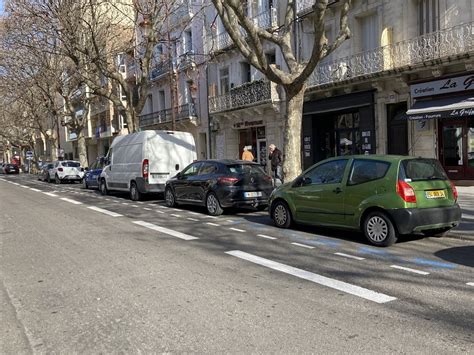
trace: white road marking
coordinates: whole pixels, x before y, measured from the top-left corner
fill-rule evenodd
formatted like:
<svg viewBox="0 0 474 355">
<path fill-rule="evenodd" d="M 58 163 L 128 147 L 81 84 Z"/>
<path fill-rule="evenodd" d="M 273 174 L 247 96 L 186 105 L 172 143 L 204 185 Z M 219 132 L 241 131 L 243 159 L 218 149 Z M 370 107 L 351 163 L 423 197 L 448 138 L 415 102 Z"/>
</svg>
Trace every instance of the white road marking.
<svg viewBox="0 0 474 355">
<path fill-rule="evenodd" d="M 150 206 L 154 207 L 156 205 L 154 204 L 147 204 Z"/>
<path fill-rule="evenodd" d="M 232 220 L 226 220 L 227 222 L 231 223 L 235 222 Z"/>
<path fill-rule="evenodd" d="M 31 188 L 32 191 L 41 192 L 41 190 L 35 188 Z"/>
<path fill-rule="evenodd" d="M 418 270 L 410 268 L 400 266 L 396 265 L 392 265 L 389 267 L 402 270 L 418 274 L 424 275 L 428 275 L 431 273 L 427 272 Z"/>
<path fill-rule="evenodd" d="M 292 242 L 294 243 L 290 243 L 296 246 L 303 247 L 309 249 L 314 249 L 314 247 L 307 245 L 295 242 Z"/>
<path fill-rule="evenodd" d="M 200 221 L 197 219 L 188 217 L 187 220 L 194 221 Z"/>
<path fill-rule="evenodd" d="M 4 179 L 0 179 L 0 181 L 5 181 L 3 182 L 7 181 Z"/>
<path fill-rule="evenodd" d="M 31 189 L 30 188 L 30 187 L 23 185 L 19 185 L 23 188 Z"/>
<path fill-rule="evenodd" d="M 365 258 L 351 255 L 343 253 L 337 252 L 333 254 L 337 255 L 342 256 L 344 257 L 353 259 L 358 260 L 365 260 Z"/>
<path fill-rule="evenodd" d="M 180 212 L 183 211 L 181 209 L 173 208 L 171 208 L 172 210 Z"/>
<path fill-rule="evenodd" d="M 135 205 L 131 205 L 131 207 L 138 208 L 140 206 Z"/>
<path fill-rule="evenodd" d="M 107 198 L 104 200 L 108 201 L 112 201 L 110 199 Z"/>
<path fill-rule="evenodd" d="M 206 217 L 214 219 L 218 219 L 218 217 L 214 216 L 207 215 Z"/>
<path fill-rule="evenodd" d="M 247 231 L 241 229 L 230 227 L 232 228 L 228 228 L 231 230 L 243 233 Z"/>
<path fill-rule="evenodd" d="M 274 240 L 277 239 L 277 238 L 261 234 L 259 234 L 256 236 L 263 238 Z"/>
<path fill-rule="evenodd" d="M 172 214 L 170 215 L 178 218 L 182 217 L 181 216 L 181 215 L 176 214 Z"/>
<path fill-rule="evenodd" d="M 173 230 L 162 227 L 143 221 L 134 221 L 133 223 L 156 231 L 176 237 L 185 240 L 192 240 L 197 239 L 199 238 L 189 235 Z"/>
<path fill-rule="evenodd" d="M 157 210 L 156 212 L 162 214 L 166 213 L 165 212 Z"/>
<path fill-rule="evenodd" d="M 118 217 L 123 216 L 123 215 L 110 211 L 97 207 L 93 206 L 89 206 L 91 207 L 87 207 L 90 209 L 98 212 L 103 213 L 112 217 Z"/>
<path fill-rule="evenodd" d="M 466 283 L 466 284 L 470 286 L 474 286 L 474 282 L 470 282 Z"/>
<path fill-rule="evenodd" d="M 61 200 L 74 204 L 78 205 L 82 204 L 82 202 L 76 201 L 71 199 L 65 198 L 60 198 Z"/>
<path fill-rule="evenodd" d="M 53 193 L 45 192 L 42 193 L 52 197 L 57 197 L 59 196 Z"/>
<path fill-rule="evenodd" d="M 215 226 L 219 226 L 220 225 L 210 222 L 206 222 L 207 225 Z"/>
<path fill-rule="evenodd" d="M 19 183 L 11 182 L 11 183 L 15 185 L 20 186 L 20 184 Z"/>
<path fill-rule="evenodd" d="M 190 214 L 196 215 L 200 215 L 202 214 L 190 211 L 186 211 Z"/>
<path fill-rule="evenodd" d="M 165 208 L 167 207 L 160 205 L 159 205 L 156 207 L 164 209 Z"/>
<path fill-rule="evenodd" d="M 396 298 L 382 293 L 377 292 L 358 286 L 310 272 L 283 264 L 266 259 L 240 251 L 234 250 L 225 253 L 242 259 L 288 274 L 331 288 L 357 296 L 377 303 L 384 303 L 396 300 Z"/>
<path fill-rule="evenodd" d="M 127 203 L 123 202 L 122 205 L 129 205 L 129 203 Z"/>
<path fill-rule="evenodd" d="M 153 209 L 147 208 L 146 207 L 142 209 L 145 209 L 143 210 L 151 211 Z"/>
</svg>

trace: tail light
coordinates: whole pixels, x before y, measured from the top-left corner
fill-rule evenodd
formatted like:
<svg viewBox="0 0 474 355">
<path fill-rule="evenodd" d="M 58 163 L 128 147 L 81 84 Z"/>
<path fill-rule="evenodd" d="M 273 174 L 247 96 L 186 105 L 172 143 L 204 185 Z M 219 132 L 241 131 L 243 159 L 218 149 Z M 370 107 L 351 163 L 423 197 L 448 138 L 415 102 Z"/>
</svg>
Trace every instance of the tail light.
<svg viewBox="0 0 474 355">
<path fill-rule="evenodd" d="M 217 180 L 218 183 L 221 184 L 228 185 L 232 185 L 238 182 L 239 180 L 238 178 L 234 177 L 219 177 Z"/>
<path fill-rule="evenodd" d="M 272 177 L 268 175 L 264 175 L 263 178 L 264 180 L 268 182 L 272 182 L 273 180 L 273 178 Z"/>
<path fill-rule="evenodd" d="M 456 188 L 453 182 L 451 180 L 450 182 L 453 194 L 454 200 L 457 201 L 458 197 L 458 193 Z"/>
<path fill-rule="evenodd" d="M 149 161 L 148 159 L 144 159 L 142 165 L 142 175 L 145 180 L 148 180 L 149 174 Z"/>
<path fill-rule="evenodd" d="M 58 171 L 63 172 L 63 168 L 61 166 L 60 168 L 59 166 Z"/>
<path fill-rule="evenodd" d="M 411 203 L 416 203 L 416 197 L 414 189 L 407 183 L 403 180 L 399 180 L 397 184 L 397 192 L 400 197 L 406 202 Z"/>
</svg>

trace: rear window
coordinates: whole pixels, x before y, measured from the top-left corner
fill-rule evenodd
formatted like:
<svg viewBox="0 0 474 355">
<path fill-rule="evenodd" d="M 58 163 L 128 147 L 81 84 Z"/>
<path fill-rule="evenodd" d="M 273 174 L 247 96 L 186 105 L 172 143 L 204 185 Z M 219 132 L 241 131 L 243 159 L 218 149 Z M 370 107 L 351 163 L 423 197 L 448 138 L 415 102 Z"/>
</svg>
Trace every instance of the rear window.
<svg viewBox="0 0 474 355">
<path fill-rule="evenodd" d="M 408 160 L 401 161 L 400 178 L 402 180 L 414 181 L 435 180 L 447 180 L 448 178 L 444 170 L 438 160 L 432 159 L 412 159 Z"/>
<path fill-rule="evenodd" d="M 259 165 L 249 164 L 235 164 L 233 165 L 227 165 L 227 168 L 230 173 L 239 174 L 265 174 L 264 170 Z"/>
<path fill-rule="evenodd" d="M 78 162 L 74 162 L 70 161 L 72 162 L 62 162 L 61 166 L 62 165 L 64 167 L 80 167 L 80 163 Z"/>
</svg>

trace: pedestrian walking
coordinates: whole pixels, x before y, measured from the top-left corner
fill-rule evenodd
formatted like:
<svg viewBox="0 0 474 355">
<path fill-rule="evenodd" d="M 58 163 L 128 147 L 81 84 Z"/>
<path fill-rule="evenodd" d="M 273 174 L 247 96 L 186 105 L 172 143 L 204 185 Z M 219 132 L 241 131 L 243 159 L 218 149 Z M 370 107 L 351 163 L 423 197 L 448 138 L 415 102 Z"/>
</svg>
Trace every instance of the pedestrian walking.
<svg viewBox="0 0 474 355">
<path fill-rule="evenodd" d="M 254 161 L 254 157 L 250 150 L 249 151 L 248 146 L 244 146 L 242 156 L 242 160 L 250 161 Z"/>
<path fill-rule="evenodd" d="M 283 161 L 282 152 L 274 145 L 276 144 L 270 144 L 269 149 L 269 159 L 271 163 L 272 176 L 274 180 L 274 185 L 277 186 L 283 183 L 283 176 L 282 167 Z"/>
</svg>

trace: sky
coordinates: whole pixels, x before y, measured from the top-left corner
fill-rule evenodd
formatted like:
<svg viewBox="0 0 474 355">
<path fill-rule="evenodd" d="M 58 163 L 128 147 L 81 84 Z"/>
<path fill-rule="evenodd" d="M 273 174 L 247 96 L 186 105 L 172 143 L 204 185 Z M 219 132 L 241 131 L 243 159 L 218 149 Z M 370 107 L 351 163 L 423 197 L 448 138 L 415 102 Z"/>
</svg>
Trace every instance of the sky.
<svg viewBox="0 0 474 355">
<path fill-rule="evenodd" d="M 2 0 L 0 0 L 0 15 L 3 14 L 4 8 L 4 1 Z"/>
</svg>

